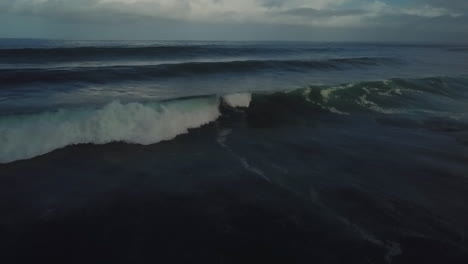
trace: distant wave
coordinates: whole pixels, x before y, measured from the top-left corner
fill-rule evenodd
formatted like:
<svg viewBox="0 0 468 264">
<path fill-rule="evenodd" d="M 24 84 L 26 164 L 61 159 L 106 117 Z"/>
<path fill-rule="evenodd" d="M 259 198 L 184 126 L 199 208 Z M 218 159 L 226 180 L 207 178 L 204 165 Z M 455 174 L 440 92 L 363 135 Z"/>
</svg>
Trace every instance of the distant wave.
<svg viewBox="0 0 468 264">
<path fill-rule="evenodd" d="M 456 48 L 452 48 L 448 49 L 449 51 L 456 52 L 468 52 L 468 47 L 458 47 Z"/>
<path fill-rule="evenodd" d="M 124 60 L 133 58 L 138 59 L 157 59 L 207 57 L 211 58 L 216 57 L 232 57 L 256 55 L 288 55 L 302 53 L 329 52 L 338 50 L 338 48 L 324 47 L 297 47 L 291 48 L 246 46 L 242 45 L 236 46 L 210 45 L 172 45 L 170 46 L 144 46 L 140 47 L 136 46 L 120 47 L 85 47 L 63 48 L 34 48 L 12 49 L 0 49 L 0 58 L 2 58 L 2 63 L 36 63 L 80 61 L 111 60 Z"/>
<path fill-rule="evenodd" d="M 379 57 L 356 57 L 354 58 L 341 58 L 325 60 L 254 60 L 219 62 L 195 62 L 172 64 L 167 64 L 140 66 L 120 66 L 98 67 L 57 68 L 49 69 L 40 69 L 36 68 L 26 69 L 4 69 L 0 70 L 0 82 L 3 84 L 16 84 L 40 82 L 45 83 L 76 82 L 104 83 L 108 82 L 140 80 L 148 80 L 158 78 L 184 76 L 203 74 L 214 74 L 248 72 L 275 71 L 284 71 L 327 70 L 343 70 L 355 67 L 374 66 L 392 64 L 398 63 L 395 59 Z"/>
<path fill-rule="evenodd" d="M 318 113 L 327 113 L 343 115 L 361 114 L 382 115 L 405 114 L 439 114 L 438 109 L 444 109 L 442 114 L 468 121 L 467 91 L 468 79 L 460 78 L 427 78 L 425 79 L 394 79 L 382 81 L 354 83 L 332 86 L 316 86 L 290 91 L 271 93 L 249 93 L 176 99 L 169 101 L 145 103 L 128 103 L 112 102 L 101 107 L 67 108 L 53 111 L 30 114 L 12 115 L 0 117 L 0 164 L 34 157 L 70 145 L 87 143 L 104 144 L 117 141 L 144 145 L 172 139 L 181 134 L 186 133 L 191 128 L 196 128 L 216 120 L 224 112 L 223 107 L 246 107 L 247 120 L 251 125 L 258 126 L 267 125 L 273 122 L 290 122 L 310 117 Z M 466 128 L 456 123 L 455 127 Z M 451 106 L 455 112 L 448 112 Z M 446 104 L 441 108 L 440 104 Z"/>
</svg>

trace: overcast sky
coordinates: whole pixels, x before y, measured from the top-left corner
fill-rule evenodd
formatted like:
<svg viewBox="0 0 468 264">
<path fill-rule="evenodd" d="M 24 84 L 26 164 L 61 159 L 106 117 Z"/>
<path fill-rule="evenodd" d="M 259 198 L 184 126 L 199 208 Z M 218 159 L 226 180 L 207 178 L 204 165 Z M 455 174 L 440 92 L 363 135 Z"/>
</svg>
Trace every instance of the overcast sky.
<svg viewBox="0 0 468 264">
<path fill-rule="evenodd" d="M 10 37 L 85 39 L 210 40 L 300 40 L 335 41 L 468 41 L 468 0 L 278 0 L 0 0 L 0 37 Z"/>
</svg>

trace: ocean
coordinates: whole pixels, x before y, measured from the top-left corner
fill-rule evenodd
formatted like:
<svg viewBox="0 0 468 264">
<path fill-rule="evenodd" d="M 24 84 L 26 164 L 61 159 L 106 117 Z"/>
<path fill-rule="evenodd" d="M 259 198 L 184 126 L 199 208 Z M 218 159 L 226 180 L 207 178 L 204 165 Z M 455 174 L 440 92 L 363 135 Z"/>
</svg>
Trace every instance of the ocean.
<svg viewBox="0 0 468 264">
<path fill-rule="evenodd" d="M 382 43 L 131 41 L 76 41 L 21 39 L 1 39 L 0 47 L 0 256 L 8 263 L 29 263 L 43 260 L 47 263 L 411 263 L 468 263 L 468 68 L 468 44 Z"/>
</svg>

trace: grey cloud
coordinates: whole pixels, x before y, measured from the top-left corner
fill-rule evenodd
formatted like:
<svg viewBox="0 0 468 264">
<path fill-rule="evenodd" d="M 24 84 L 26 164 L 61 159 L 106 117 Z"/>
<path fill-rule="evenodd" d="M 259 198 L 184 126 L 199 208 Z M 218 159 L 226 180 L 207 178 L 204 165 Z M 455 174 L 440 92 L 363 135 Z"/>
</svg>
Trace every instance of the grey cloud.
<svg viewBox="0 0 468 264">
<path fill-rule="evenodd" d="M 292 9 L 284 11 L 278 12 L 278 14 L 283 15 L 290 15 L 295 16 L 312 18 L 323 17 L 332 17 L 337 16 L 335 17 L 346 16 L 357 16 L 366 14 L 368 11 L 360 9 L 353 9 L 331 10 L 319 10 L 311 8 L 294 8 L 296 9 Z"/>
<path fill-rule="evenodd" d="M 261 0 L 260 2 L 262 6 L 270 8 L 276 8 L 284 6 L 285 2 L 287 2 L 287 0 Z"/>
<path fill-rule="evenodd" d="M 468 1 L 466 0 L 417 0 L 422 4 L 427 4 L 431 5 L 445 8 L 453 10 L 463 11 L 467 12 L 468 10 Z"/>
<path fill-rule="evenodd" d="M 87 24 L 104 23 L 128 22 L 151 19 L 165 19 L 162 17 L 157 17 L 135 11 L 142 10 L 147 10 L 149 4 L 153 7 L 157 7 L 157 3 L 146 3 L 141 4 L 137 3 L 130 4 L 122 3 L 113 3 L 101 4 L 99 0 L 48 0 L 40 3 L 29 1 L 16 4 L 12 3 L 0 7 L 0 13 L 4 13 L 15 14 L 24 16 L 41 17 L 60 23 L 83 23 Z"/>
</svg>

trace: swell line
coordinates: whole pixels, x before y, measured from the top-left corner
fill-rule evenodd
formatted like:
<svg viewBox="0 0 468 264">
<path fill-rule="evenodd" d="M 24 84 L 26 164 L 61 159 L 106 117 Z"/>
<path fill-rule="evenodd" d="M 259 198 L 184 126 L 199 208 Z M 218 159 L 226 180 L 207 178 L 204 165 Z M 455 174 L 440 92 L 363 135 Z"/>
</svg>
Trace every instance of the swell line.
<svg viewBox="0 0 468 264">
<path fill-rule="evenodd" d="M 167 64 L 136 66 L 117 66 L 95 67 L 58 68 L 46 69 L 35 68 L 23 69 L 0 69 L 0 82 L 3 84 L 18 84 L 39 82 L 46 83 L 75 82 L 108 83 L 108 82 L 152 79 L 166 77 L 186 76 L 204 74 L 241 73 L 269 71 L 283 71 L 332 70 L 344 70 L 353 67 L 388 65 L 398 62 L 391 58 L 358 57 L 356 58 L 341 58 L 325 60 L 254 60 L 238 61 L 216 62 L 192 62 L 173 64 Z"/>
</svg>

